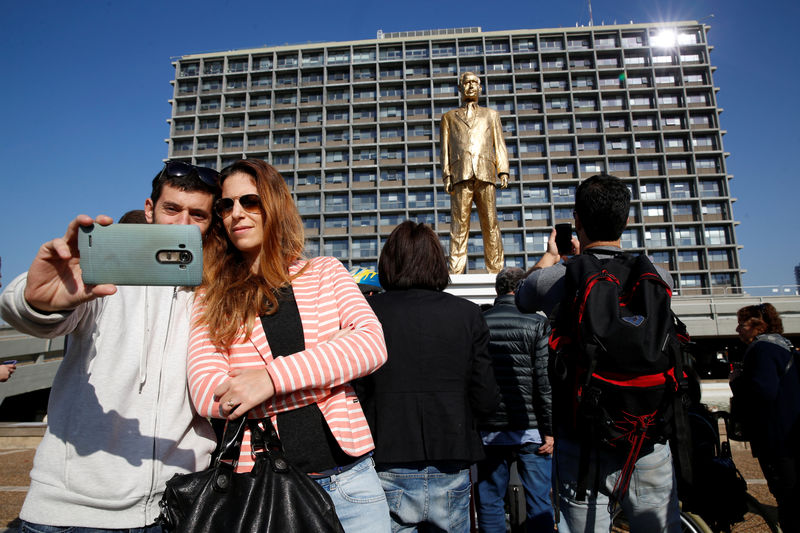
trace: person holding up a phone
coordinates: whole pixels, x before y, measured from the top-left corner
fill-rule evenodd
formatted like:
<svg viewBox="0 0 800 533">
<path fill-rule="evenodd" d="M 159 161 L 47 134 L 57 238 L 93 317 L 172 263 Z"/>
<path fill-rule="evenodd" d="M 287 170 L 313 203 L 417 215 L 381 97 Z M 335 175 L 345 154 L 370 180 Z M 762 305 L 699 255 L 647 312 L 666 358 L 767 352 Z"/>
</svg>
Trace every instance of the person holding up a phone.
<svg viewBox="0 0 800 533">
<path fill-rule="evenodd" d="M 82 227 L 95 223 L 105 226 L 113 221 L 108 217 L 79 215 L 68 225 L 65 235 L 43 244 L 28 271 L 15 279 L 0 296 L 0 312 L 4 320 L 21 332 L 48 339 L 69 334 L 65 355 L 53 382 L 48 409 L 48 427 L 35 456 L 30 486 L 21 511 L 21 533 L 90 528 L 94 532 L 117 530 L 162 531 L 155 522 L 160 512 L 158 503 L 166 483 L 173 475 L 205 469 L 215 445 L 212 426 L 193 410 L 185 386 L 192 290 L 185 287 L 92 285 L 83 283 L 77 240 Z M 168 162 L 153 180 L 151 196 L 143 202 L 147 221 L 156 224 L 194 224 L 204 235 L 212 224 L 212 205 L 219 190 L 216 171 L 179 162 Z"/>
</svg>

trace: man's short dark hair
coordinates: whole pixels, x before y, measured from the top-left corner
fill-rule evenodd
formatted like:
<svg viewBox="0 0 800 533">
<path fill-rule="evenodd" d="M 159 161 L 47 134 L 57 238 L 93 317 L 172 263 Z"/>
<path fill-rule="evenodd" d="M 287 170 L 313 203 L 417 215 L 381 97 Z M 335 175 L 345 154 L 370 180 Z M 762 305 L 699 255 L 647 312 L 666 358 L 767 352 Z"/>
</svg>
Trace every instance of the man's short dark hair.
<svg viewBox="0 0 800 533">
<path fill-rule="evenodd" d="M 219 187 L 210 185 L 206 183 L 197 176 L 195 172 L 182 176 L 170 176 L 162 169 L 153 179 L 152 183 L 151 200 L 155 206 L 162 192 L 164 185 L 168 185 L 181 191 L 190 192 L 196 191 L 205 192 L 215 197 L 219 196 L 221 191 Z"/>
<path fill-rule="evenodd" d="M 583 229 L 590 241 L 615 241 L 619 239 L 627 224 L 631 197 L 630 191 L 623 181 L 616 177 L 606 174 L 597 174 L 583 181 L 576 190 L 575 209 Z"/>
<path fill-rule="evenodd" d="M 445 253 L 437 236 L 430 226 L 407 220 L 397 226 L 391 233 L 383 247 L 379 259 L 378 272 L 381 285 L 386 291 L 416 288 L 443 291 L 449 283 L 449 275 Z"/>
<path fill-rule="evenodd" d="M 496 277 L 495 285 L 496 295 L 504 295 L 515 291 L 520 280 L 524 278 L 525 273 L 520 267 L 506 267 L 499 272 Z"/>
</svg>

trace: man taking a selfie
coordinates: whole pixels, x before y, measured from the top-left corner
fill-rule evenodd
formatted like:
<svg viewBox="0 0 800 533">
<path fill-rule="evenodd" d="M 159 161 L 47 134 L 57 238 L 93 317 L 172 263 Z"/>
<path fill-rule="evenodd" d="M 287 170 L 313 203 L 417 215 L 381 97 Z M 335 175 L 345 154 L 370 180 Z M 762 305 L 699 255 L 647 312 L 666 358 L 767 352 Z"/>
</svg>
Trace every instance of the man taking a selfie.
<svg viewBox="0 0 800 533">
<path fill-rule="evenodd" d="M 215 445 L 212 427 L 192 409 L 186 386 L 186 362 L 193 291 L 185 287 L 83 285 L 77 244 L 80 226 L 111 224 L 110 217 L 78 215 L 68 226 L 65 236 L 43 244 L 26 274 L 19 275 L 0 296 L 0 313 L 7 322 L 21 332 L 48 339 L 69 334 L 63 359 L 52 385 L 48 408 L 48 427 L 35 456 L 30 487 L 21 512 L 21 532 L 41 532 L 84 529 L 158 532 L 159 501 L 166 481 L 176 474 L 205 469 Z M 152 194 L 144 203 L 148 223 L 197 225 L 204 236 L 212 222 L 212 205 L 219 192 L 217 171 L 180 162 L 168 162 L 153 181 Z"/>
</svg>

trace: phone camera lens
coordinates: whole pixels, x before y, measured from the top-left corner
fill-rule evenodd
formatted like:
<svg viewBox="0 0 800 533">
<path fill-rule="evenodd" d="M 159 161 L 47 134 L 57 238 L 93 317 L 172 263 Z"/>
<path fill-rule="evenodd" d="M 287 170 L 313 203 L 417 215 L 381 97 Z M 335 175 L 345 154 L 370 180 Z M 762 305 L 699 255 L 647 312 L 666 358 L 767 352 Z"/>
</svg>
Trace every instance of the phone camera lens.
<svg viewBox="0 0 800 533">
<path fill-rule="evenodd" d="M 180 251 L 179 259 L 181 264 L 186 264 L 190 263 L 192 259 L 192 255 L 190 252 L 186 251 L 182 251 L 181 253 Z"/>
</svg>

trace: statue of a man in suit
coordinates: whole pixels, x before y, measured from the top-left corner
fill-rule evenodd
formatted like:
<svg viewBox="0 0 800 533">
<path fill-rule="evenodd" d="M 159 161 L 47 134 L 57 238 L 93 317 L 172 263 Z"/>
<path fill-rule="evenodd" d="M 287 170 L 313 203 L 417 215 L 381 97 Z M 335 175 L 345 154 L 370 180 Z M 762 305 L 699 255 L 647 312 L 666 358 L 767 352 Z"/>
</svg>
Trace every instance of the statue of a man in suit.
<svg viewBox="0 0 800 533">
<path fill-rule="evenodd" d="M 500 118 L 497 111 L 476 105 L 482 88 L 479 79 L 473 72 L 464 72 L 459 79 L 459 87 L 462 97 L 462 106 L 448 112 L 442 117 L 440 128 L 442 174 L 446 193 L 451 194 L 451 233 L 449 263 L 450 273 L 461 274 L 465 268 L 471 209 L 473 201 L 477 207 L 484 245 L 484 253 L 487 271 L 497 273 L 503 268 L 504 256 L 500 232 L 496 212 L 496 190 L 498 177 L 500 188 L 507 188 L 509 168 L 507 149 L 503 138 Z"/>
</svg>

